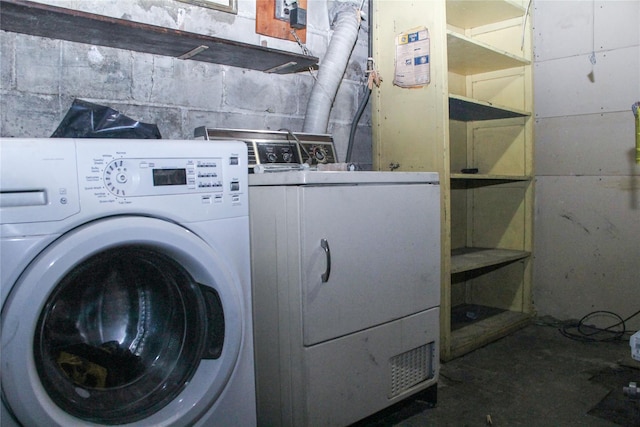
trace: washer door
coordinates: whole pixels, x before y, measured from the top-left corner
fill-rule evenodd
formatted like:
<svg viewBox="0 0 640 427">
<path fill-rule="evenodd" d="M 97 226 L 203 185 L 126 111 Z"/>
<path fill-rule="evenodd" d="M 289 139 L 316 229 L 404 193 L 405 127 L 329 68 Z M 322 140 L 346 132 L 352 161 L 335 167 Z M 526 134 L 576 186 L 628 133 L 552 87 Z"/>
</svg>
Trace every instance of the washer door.
<svg viewBox="0 0 640 427">
<path fill-rule="evenodd" d="M 242 340 L 243 318 L 238 279 L 224 264 L 216 250 L 192 233 L 178 225 L 157 219 L 137 217 L 116 217 L 87 224 L 64 235 L 53 243 L 34 260 L 15 285 L 2 313 L 2 386 L 4 397 L 18 419 L 26 425 L 121 425 L 135 422 L 139 425 L 191 424 L 213 405 L 225 386 L 235 366 Z"/>
</svg>

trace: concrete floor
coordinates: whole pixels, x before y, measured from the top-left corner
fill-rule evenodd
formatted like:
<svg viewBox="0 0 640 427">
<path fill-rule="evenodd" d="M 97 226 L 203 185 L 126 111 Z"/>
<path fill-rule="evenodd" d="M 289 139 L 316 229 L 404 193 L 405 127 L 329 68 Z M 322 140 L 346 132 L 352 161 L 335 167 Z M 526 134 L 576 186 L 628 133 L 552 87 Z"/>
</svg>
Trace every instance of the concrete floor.
<svg viewBox="0 0 640 427">
<path fill-rule="evenodd" d="M 387 413 L 367 421 L 364 425 L 374 427 L 391 426 L 402 427 L 457 426 L 558 426 L 603 427 L 621 425 L 640 426 L 640 400 L 631 400 L 623 394 L 622 387 L 633 381 L 640 383 L 640 364 L 632 359 L 628 340 L 604 343 L 589 343 L 572 340 L 561 335 L 557 327 L 538 323 L 527 327 L 509 336 L 441 366 L 437 407 L 429 409 L 420 399 L 410 399 Z M 615 398 L 623 407 L 622 421 L 615 423 L 589 412 L 605 398 Z"/>
</svg>

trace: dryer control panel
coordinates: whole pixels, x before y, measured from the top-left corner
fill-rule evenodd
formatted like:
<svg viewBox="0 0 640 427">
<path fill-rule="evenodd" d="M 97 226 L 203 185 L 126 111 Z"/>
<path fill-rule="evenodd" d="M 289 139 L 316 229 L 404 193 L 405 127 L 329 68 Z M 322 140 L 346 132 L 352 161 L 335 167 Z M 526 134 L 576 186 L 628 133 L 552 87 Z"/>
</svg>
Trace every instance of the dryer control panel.
<svg viewBox="0 0 640 427">
<path fill-rule="evenodd" d="M 321 164 L 338 163 L 337 156 L 332 136 L 327 134 L 294 133 L 287 130 L 274 131 L 266 130 L 247 130 L 215 128 L 197 127 L 193 133 L 196 138 L 212 141 L 239 140 L 246 142 L 248 149 L 248 162 L 251 173 L 256 165 L 285 165 L 306 164 L 311 166 Z"/>
</svg>

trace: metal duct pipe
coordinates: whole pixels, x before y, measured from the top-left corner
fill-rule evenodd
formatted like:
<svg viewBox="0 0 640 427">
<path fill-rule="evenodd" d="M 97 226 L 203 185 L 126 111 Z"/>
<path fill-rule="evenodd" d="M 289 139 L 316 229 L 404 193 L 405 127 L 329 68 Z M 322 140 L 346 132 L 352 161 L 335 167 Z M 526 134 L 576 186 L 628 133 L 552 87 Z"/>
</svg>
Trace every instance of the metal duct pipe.
<svg viewBox="0 0 640 427">
<path fill-rule="evenodd" d="M 325 134 L 327 130 L 331 108 L 334 101 L 341 81 L 347 66 L 349 58 L 357 39 L 360 21 L 359 12 L 356 4 L 348 3 L 339 3 L 337 9 L 333 35 L 326 53 L 321 63 L 316 82 L 312 90 L 307 107 L 303 128 L 303 132 L 308 133 Z"/>
</svg>

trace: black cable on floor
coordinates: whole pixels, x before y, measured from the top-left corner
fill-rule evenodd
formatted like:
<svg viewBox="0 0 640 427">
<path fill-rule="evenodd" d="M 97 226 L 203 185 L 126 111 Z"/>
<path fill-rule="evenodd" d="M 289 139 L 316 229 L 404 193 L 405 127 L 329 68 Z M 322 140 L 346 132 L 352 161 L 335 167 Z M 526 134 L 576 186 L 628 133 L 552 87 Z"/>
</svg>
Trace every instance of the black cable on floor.
<svg viewBox="0 0 640 427">
<path fill-rule="evenodd" d="M 626 339 L 625 336 L 634 332 L 626 329 L 626 322 L 636 316 L 640 314 L 640 309 L 636 312 L 624 319 L 616 313 L 610 311 L 600 310 L 587 314 L 576 323 L 570 323 L 559 328 L 559 332 L 564 336 L 571 339 L 584 342 L 609 342 Z M 619 321 L 605 328 L 600 328 L 586 322 L 598 317 L 612 317 Z"/>
</svg>

